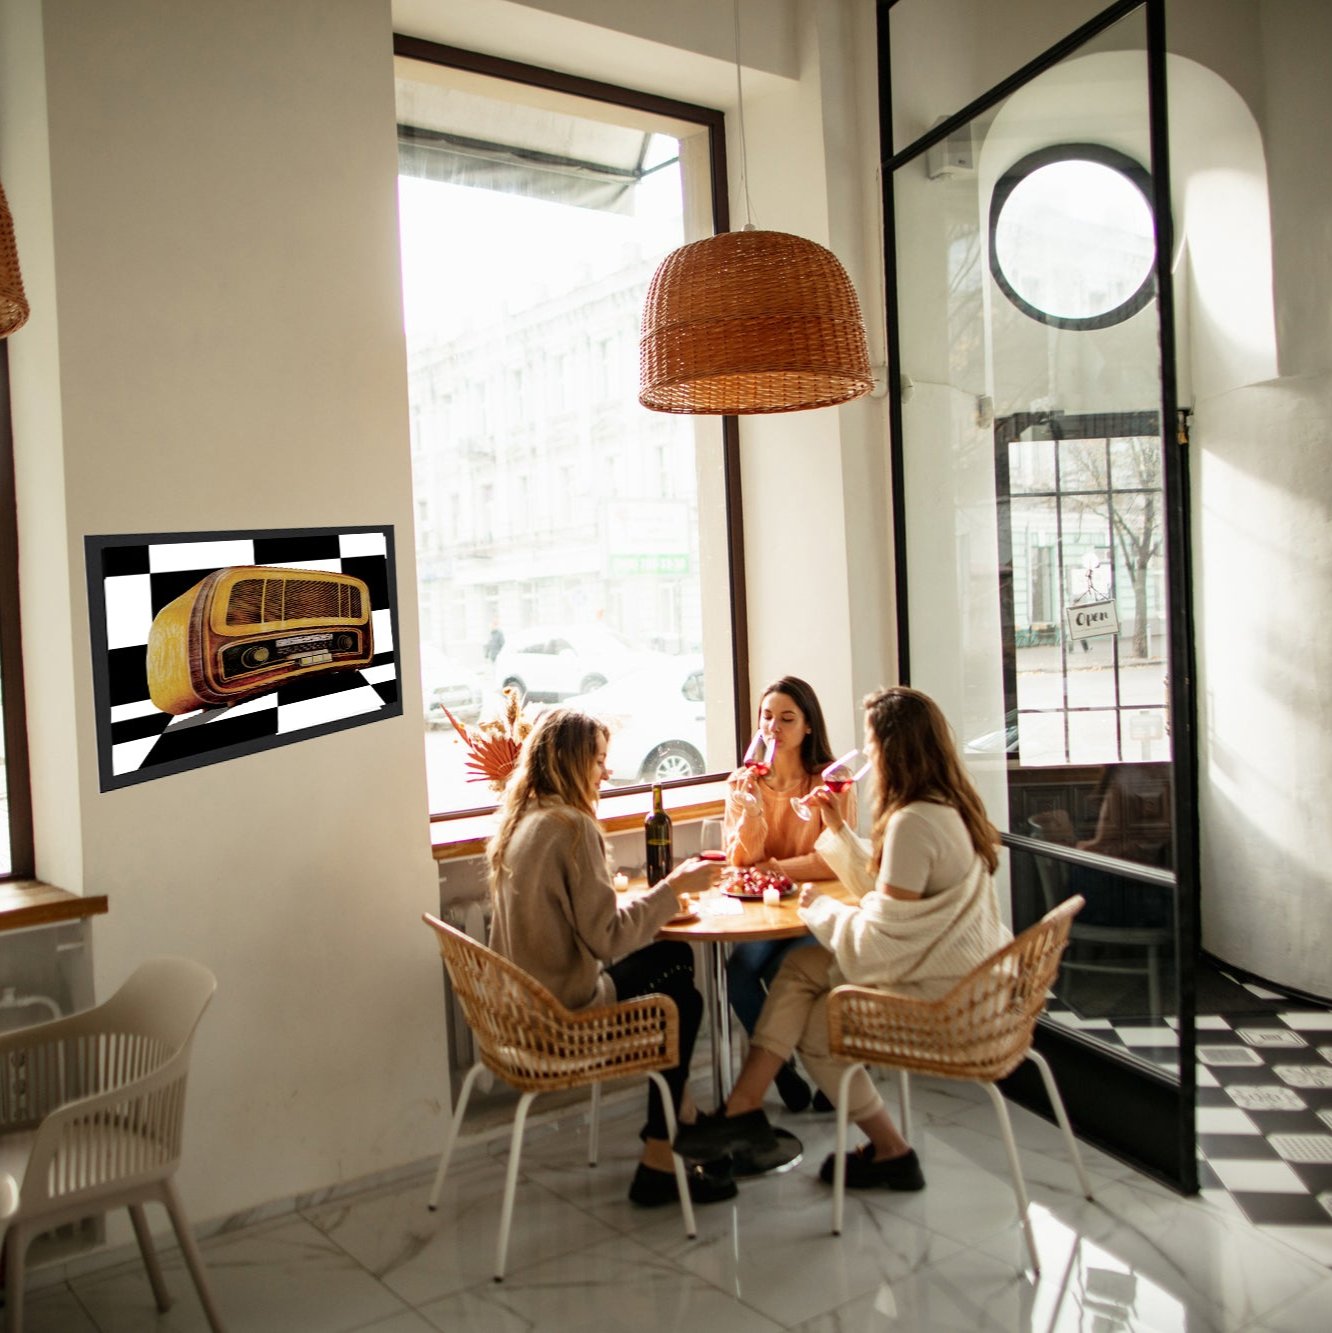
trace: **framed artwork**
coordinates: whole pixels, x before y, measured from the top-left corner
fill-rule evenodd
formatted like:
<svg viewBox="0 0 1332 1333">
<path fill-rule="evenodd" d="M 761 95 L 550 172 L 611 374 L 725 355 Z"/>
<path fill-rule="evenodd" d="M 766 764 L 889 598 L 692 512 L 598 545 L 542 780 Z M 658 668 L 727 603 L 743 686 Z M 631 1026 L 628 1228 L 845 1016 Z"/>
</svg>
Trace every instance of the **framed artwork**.
<svg viewBox="0 0 1332 1333">
<path fill-rule="evenodd" d="M 383 526 L 85 537 L 100 787 L 107 791 L 402 714 L 397 636 L 393 528 Z"/>
</svg>

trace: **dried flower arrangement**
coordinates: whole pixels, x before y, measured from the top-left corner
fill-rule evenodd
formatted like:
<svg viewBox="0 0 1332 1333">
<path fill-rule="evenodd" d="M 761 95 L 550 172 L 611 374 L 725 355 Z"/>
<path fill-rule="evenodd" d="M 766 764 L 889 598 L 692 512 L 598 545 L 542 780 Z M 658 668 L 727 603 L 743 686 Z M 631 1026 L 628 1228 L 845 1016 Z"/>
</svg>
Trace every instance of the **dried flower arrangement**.
<svg viewBox="0 0 1332 1333">
<path fill-rule="evenodd" d="M 469 752 L 464 766 L 469 770 L 467 781 L 486 781 L 495 792 L 502 792 L 516 764 L 522 743 L 532 728 L 532 722 L 523 715 L 520 696 L 511 686 L 503 689 L 504 707 L 499 717 L 475 724 L 470 730 L 445 708 L 444 712 Z"/>
</svg>

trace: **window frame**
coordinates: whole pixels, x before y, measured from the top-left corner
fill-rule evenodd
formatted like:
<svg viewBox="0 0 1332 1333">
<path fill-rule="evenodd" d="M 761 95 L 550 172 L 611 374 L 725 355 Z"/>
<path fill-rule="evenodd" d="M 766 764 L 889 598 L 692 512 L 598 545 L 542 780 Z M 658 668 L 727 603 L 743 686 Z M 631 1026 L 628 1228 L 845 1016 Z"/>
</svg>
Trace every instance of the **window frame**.
<svg viewBox="0 0 1332 1333">
<path fill-rule="evenodd" d="M 1108 475 L 1106 490 L 1091 492 L 1063 486 L 1058 461 L 1059 445 L 1075 441 L 1106 441 L 1133 437 L 1160 438 L 1159 412 L 1149 409 L 1096 414 L 1020 413 L 994 421 L 994 443 L 1000 568 L 1014 569 L 1012 505 L 1015 501 L 1053 499 L 1056 511 L 1055 575 L 1063 701 L 1059 708 L 1021 709 L 1017 687 L 1015 589 L 1011 578 L 1000 588 L 1000 624 L 1003 640 L 1005 718 L 1012 716 L 1020 728 L 1022 715 L 1061 716 L 1066 760 L 1060 765 L 1032 767 L 1083 767 L 1068 758 L 1072 714 L 1114 713 L 1117 755 L 1106 763 L 1124 763 L 1124 718 L 1129 713 L 1156 710 L 1123 702 L 1119 635 L 1112 649 L 1114 677 L 1114 703 L 1107 705 L 1072 705 L 1067 698 L 1067 644 L 1064 612 L 1069 604 L 1063 576 L 1067 567 L 1061 503 L 1066 498 L 1087 494 L 1104 494 L 1109 511 L 1113 511 L 1116 497 L 1149 494 L 1160 498 L 1162 515 L 1165 507 L 1164 468 L 1159 486 L 1152 488 L 1113 485 L 1114 478 Z M 1021 442 L 1024 434 L 1033 427 L 1046 428 L 1057 453 L 1054 489 L 1039 491 L 1013 491 L 1010 480 L 1009 446 Z M 1110 562 L 1115 563 L 1112 535 Z M 1169 716 L 1168 699 L 1161 712 Z M 1114 587 L 1114 600 L 1118 601 L 1119 589 Z"/>
<path fill-rule="evenodd" d="M 3 695 L 4 746 L 10 849 L 10 869 L 0 875 L 0 882 L 33 878 L 36 872 L 27 734 L 19 592 L 19 564 L 17 503 L 7 341 L 0 340 L 0 691 Z"/>
<path fill-rule="evenodd" d="M 1155 256 L 1137 289 L 1115 307 L 1091 316 L 1061 316 L 1034 306 L 1014 288 L 1000 261 L 997 230 L 1004 207 L 1017 187 L 1039 170 L 1063 162 L 1078 161 L 1089 162 L 1117 172 L 1139 191 L 1150 213 L 1154 212 L 1153 183 L 1149 172 L 1135 159 L 1115 149 L 1093 143 L 1060 143 L 1041 148 L 1026 155 L 1011 165 L 997 181 L 991 193 L 988 221 L 988 263 L 991 276 L 1009 301 L 1024 314 L 1037 322 L 1059 329 L 1086 331 L 1104 329 L 1125 321 L 1147 307 L 1155 299 L 1157 290 Z"/>
<path fill-rule="evenodd" d="M 713 230 L 716 234 L 730 230 L 724 113 L 719 110 L 518 61 L 397 33 L 393 37 L 393 54 L 400 57 L 697 124 L 707 131 Z M 749 730 L 750 705 L 747 615 L 738 419 L 729 415 L 721 420 L 724 501 L 731 629 L 731 667 L 737 752 Z M 431 835 L 437 858 L 442 847 L 474 840 L 477 818 L 490 815 L 497 806 L 491 803 L 465 809 L 430 813 Z M 650 786 L 634 784 L 602 792 L 601 812 L 604 817 L 617 818 L 617 808 L 635 814 Z M 686 801 L 695 795 L 705 799 L 724 774 L 719 770 L 661 785 L 670 788 L 700 788 L 699 792 L 681 791 L 677 795 Z M 458 824 L 456 839 L 446 826 Z"/>
</svg>

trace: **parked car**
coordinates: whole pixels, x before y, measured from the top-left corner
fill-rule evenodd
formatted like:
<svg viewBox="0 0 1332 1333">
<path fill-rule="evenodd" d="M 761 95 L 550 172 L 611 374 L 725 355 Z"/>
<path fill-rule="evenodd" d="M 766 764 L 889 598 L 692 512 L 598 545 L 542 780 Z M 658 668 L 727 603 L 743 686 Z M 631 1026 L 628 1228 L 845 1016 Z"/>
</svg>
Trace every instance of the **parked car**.
<svg viewBox="0 0 1332 1333">
<path fill-rule="evenodd" d="M 662 657 L 592 692 L 567 699 L 565 705 L 598 717 L 610 727 L 607 761 L 613 783 L 661 782 L 701 775 L 707 770 L 703 658 L 698 654 Z"/>
<path fill-rule="evenodd" d="M 1018 752 L 1019 734 L 1018 714 L 1016 710 L 1009 710 L 1005 715 L 1004 725 L 1000 728 L 982 734 L 965 741 L 963 745 L 963 757 L 995 757 L 1003 755 L 1013 756 Z"/>
<path fill-rule="evenodd" d="M 494 664 L 496 686 L 516 688 L 525 699 L 552 702 L 591 692 L 644 663 L 651 655 L 634 651 L 622 638 L 601 624 L 575 626 L 535 626 L 510 633 Z"/>
<path fill-rule="evenodd" d="M 445 728 L 451 726 L 444 711 L 446 707 L 459 722 L 474 722 L 480 715 L 483 697 L 481 682 L 476 672 L 469 670 L 448 656 L 427 650 L 422 651 L 422 682 L 423 702 L 427 726 L 431 728 Z"/>
</svg>

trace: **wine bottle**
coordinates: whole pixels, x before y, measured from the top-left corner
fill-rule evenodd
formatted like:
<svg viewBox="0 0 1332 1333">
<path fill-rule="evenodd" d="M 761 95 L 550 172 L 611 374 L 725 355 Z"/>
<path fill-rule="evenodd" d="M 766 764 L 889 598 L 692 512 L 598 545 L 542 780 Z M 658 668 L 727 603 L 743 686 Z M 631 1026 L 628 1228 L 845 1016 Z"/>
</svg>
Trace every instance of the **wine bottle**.
<svg viewBox="0 0 1332 1333">
<path fill-rule="evenodd" d="M 649 885 L 654 885 L 670 872 L 673 866 L 672 823 L 664 808 L 661 785 L 653 785 L 653 810 L 645 819 L 646 851 L 646 874 Z"/>
</svg>

